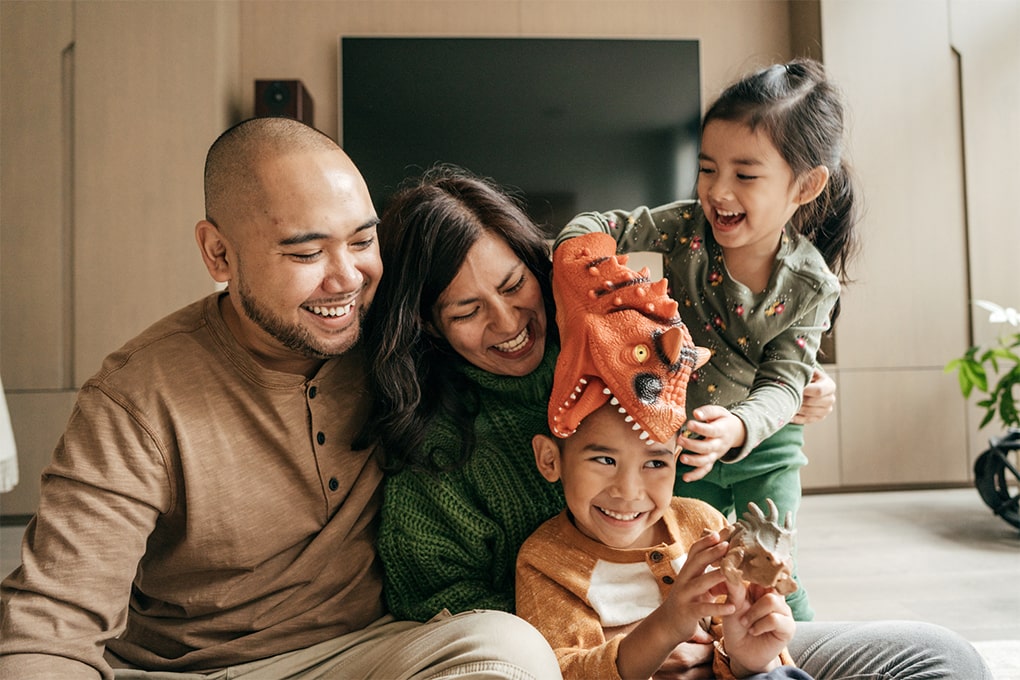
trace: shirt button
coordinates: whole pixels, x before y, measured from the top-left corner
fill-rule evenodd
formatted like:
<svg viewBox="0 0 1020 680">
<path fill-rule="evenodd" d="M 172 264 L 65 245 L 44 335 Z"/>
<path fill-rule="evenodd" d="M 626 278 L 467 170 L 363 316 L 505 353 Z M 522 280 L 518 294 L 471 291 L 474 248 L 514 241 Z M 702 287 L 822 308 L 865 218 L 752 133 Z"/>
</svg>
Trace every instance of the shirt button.
<svg viewBox="0 0 1020 680">
<path fill-rule="evenodd" d="M 317 393 L 317 387 L 313 385 L 309 387 L 308 394 L 309 398 L 313 399 L 316 397 Z"/>
<path fill-rule="evenodd" d="M 663 583 L 667 584 L 668 585 L 672 585 L 674 582 L 674 578 L 670 576 L 664 576 L 662 579 Z"/>
<path fill-rule="evenodd" d="M 656 563 L 661 562 L 664 556 L 661 552 L 657 551 L 653 551 L 650 555 L 651 560 Z"/>
<path fill-rule="evenodd" d="M 316 438 L 317 441 L 319 445 L 321 445 L 325 443 L 325 436 L 323 432 L 318 432 Z"/>
<path fill-rule="evenodd" d="M 339 481 L 334 477 L 329 479 L 328 483 L 328 487 L 330 491 L 336 492 L 339 487 Z"/>
</svg>

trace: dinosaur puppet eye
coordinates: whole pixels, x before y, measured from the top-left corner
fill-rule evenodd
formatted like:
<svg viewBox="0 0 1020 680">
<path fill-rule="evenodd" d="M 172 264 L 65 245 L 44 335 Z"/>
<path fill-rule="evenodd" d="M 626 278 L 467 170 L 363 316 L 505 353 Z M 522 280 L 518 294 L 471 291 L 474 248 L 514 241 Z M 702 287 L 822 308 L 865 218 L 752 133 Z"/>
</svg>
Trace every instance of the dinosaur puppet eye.
<svg viewBox="0 0 1020 680">
<path fill-rule="evenodd" d="M 650 353 L 649 347 L 643 344 L 639 344 L 634 347 L 632 351 L 634 359 L 639 363 L 643 363 L 648 360 Z"/>
</svg>

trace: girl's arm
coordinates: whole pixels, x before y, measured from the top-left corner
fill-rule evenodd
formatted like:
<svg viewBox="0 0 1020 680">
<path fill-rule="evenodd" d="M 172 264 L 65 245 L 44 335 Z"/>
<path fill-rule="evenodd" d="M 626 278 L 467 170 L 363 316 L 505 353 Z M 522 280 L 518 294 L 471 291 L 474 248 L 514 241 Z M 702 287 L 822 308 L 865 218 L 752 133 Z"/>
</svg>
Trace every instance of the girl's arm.
<svg viewBox="0 0 1020 680">
<path fill-rule="evenodd" d="M 475 609 L 491 609 L 512 612 L 514 603 L 509 584 L 504 590 L 496 586 L 499 579 L 489 547 L 501 533 L 500 528 L 470 503 L 448 478 L 407 470 L 387 480 L 378 541 L 378 548 L 385 572 L 385 593 L 390 610 L 398 618 L 425 622 L 445 608 L 454 613 Z"/>
<path fill-rule="evenodd" d="M 748 398 L 728 409 L 744 423 L 746 430 L 746 439 L 741 449 L 722 459 L 728 463 L 742 458 L 767 438 L 792 421 L 801 406 L 801 395 L 814 374 L 815 359 L 822 335 L 828 328 L 829 313 L 838 296 L 838 286 L 822 290 L 818 296 L 802 305 L 798 319 L 766 344 Z"/>
<path fill-rule="evenodd" d="M 668 253 L 674 245 L 674 237 L 686 221 L 693 219 L 697 205 L 695 201 L 688 200 L 675 202 L 654 208 L 641 206 L 631 211 L 623 210 L 614 210 L 606 212 L 588 212 L 577 215 L 561 230 L 555 242 L 556 247 L 566 239 L 594 232 L 608 233 L 618 242 L 617 253 L 640 252 Z"/>
</svg>

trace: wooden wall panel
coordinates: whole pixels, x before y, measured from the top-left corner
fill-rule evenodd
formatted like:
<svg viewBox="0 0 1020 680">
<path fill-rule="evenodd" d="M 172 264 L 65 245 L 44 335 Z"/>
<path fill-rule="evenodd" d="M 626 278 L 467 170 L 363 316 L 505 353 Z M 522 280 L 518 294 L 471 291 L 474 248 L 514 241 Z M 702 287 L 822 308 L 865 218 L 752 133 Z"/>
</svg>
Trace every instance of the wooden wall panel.
<svg viewBox="0 0 1020 680">
<path fill-rule="evenodd" d="M 957 484 L 965 484 L 970 477 L 966 433 L 960 425 L 962 407 L 954 379 L 939 372 L 912 369 L 848 371 L 840 370 L 839 392 L 843 406 L 840 410 L 841 484 L 852 487 Z"/>
<path fill-rule="evenodd" d="M 966 140 L 965 149 L 969 246 L 969 280 L 972 299 L 986 299 L 1007 307 L 1020 308 L 1020 226 L 1011 197 L 1020 196 L 1020 1 L 980 2 L 949 0 L 952 46 L 959 54 L 962 91 L 963 129 Z M 991 324 L 985 311 L 971 306 L 973 342 L 988 346 L 1002 333 L 1017 330 L 1003 324 Z M 970 408 L 969 426 L 971 458 L 975 457 L 987 448 L 988 437 L 1001 435 L 1001 426 L 997 420 L 982 429 L 977 429 L 984 412 Z"/>
<path fill-rule="evenodd" d="M 96 371 L 102 358 L 155 320 L 215 289 L 197 251 L 193 235 L 195 223 L 203 217 L 202 170 L 207 149 L 229 120 L 236 72 L 237 44 L 223 39 L 224 25 L 237 24 L 236 4 L 177 1 L 129 3 L 86 2 L 78 4 L 76 18 L 77 87 L 75 98 L 75 260 L 76 376 L 79 383 Z"/>
<path fill-rule="evenodd" d="M 237 2 L 193 3 L 58 2 L 2 2 L 2 117 L 3 172 L 0 193 L 2 209 L 2 349 L 4 380 L 18 451 L 21 483 L 3 498 L 4 514 L 30 513 L 37 503 L 38 474 L 48 461 L 63 430 L 77 386 L 97 370 L 103 357 L 157 318 L 215 289 L 194 243 L 194 224 L 203 217 L 202 170 L 207 146 L 236 117 L 239 21 Z M 61 60 L 61 49 L 73 43 L 75 49 Z"/>
<path fill-rule="evenodd" d="M 947 6 L 922 0 L 900 0 L 894 2 L 822 0 L 821 13 L 824 60 L 830 74 L 845 91 L 850 105 L 850 157 L 861 179 L 867 213 L 861 229 L 863 251 L 852 272 L 856 281 L 844 292 L 844 310 L 838 328 L 840 368 L 846 369 L 889 367 L 940 367 L 966 343 L 966 292 L 963 164 L 956 67 L 949 45 Z M 903 404 L 913 395 L 903 394 Z"/>
<path fill-rule="evenodd" d="M 68 128 L 70 73 L 64 73 L 72 55 L 66 52 L 73 40 L 73 7 L 68 3 L 4 2 L 0 4 L 0 84 L 3 106 L 0 118 L 0 147 L 3 159 L 0 169 L 0 368 L 6 390 L 70 388 L 73 382 L 70 373 L 71 325 L 70 304 L 69 163 L 70 132 Z"/>
</svg>

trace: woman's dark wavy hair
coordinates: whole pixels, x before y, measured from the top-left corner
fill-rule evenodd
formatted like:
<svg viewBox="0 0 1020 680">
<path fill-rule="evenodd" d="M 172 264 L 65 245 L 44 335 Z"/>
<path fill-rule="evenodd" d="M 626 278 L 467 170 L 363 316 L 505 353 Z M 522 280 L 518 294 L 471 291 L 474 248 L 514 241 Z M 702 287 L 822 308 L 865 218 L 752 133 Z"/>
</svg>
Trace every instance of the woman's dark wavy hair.
<svg viewBox="0 0 1020 680">
<path fill-rule="evenodd" d="M 460 270 L 470 248 L 487 232 L 500 236 L 538 279 L 546 305 L 548 342 L 555 342 L 549 247 L 539 227 L 528 217 L 518 199 L 491 181 L 452 165 L 438 165 L 416 179 L 406 181 L 389 200 L 377 228 L 384 271 L 365 325 L 365 345 L 370 356 L 374 409 L 356 445 L 363 447 L 375 441 L 382 445 L 384 469 L 392 473 L 407 467 L 436 471 L 456 467 L 468 459 L 475 445 L 473 421 L 478 411 L 476 390 L 455 367 L 465 362 L 444 339 L 425 332 L 435 303 Z M 432 420 L 442 410 L 452 415 L 462 436 L 461 456 L 455 461 L 430 460 L 423 452 L 422 442 Z"/>
<path fill-rule="evenodd" d="M 830 269 L 844 285 L 849 282 L 848 266 L 858 249 L 858 236 L 855 228 L 860 219 L 861 209 L 858 187 L 853 173 L 843 156 L 845 112 L 842 95 L 827 78 L 822 64 L 810 59 L 798 59 L 785 64 L 776 64 L 751 74 L 726 89 L 704 115 L 702 130 L 713 120 L 744 123 L 753 131 L 762 131 L 767 135 L 798 178 L 816 166 L 825 166 L 830 174 L 826 187 L 817 199 L 798 208 L 792 219 L 792 225 L 818 248 Z M 840 311 L 838 300 L 830 318 L 833 324 Z"/>
</svg>

